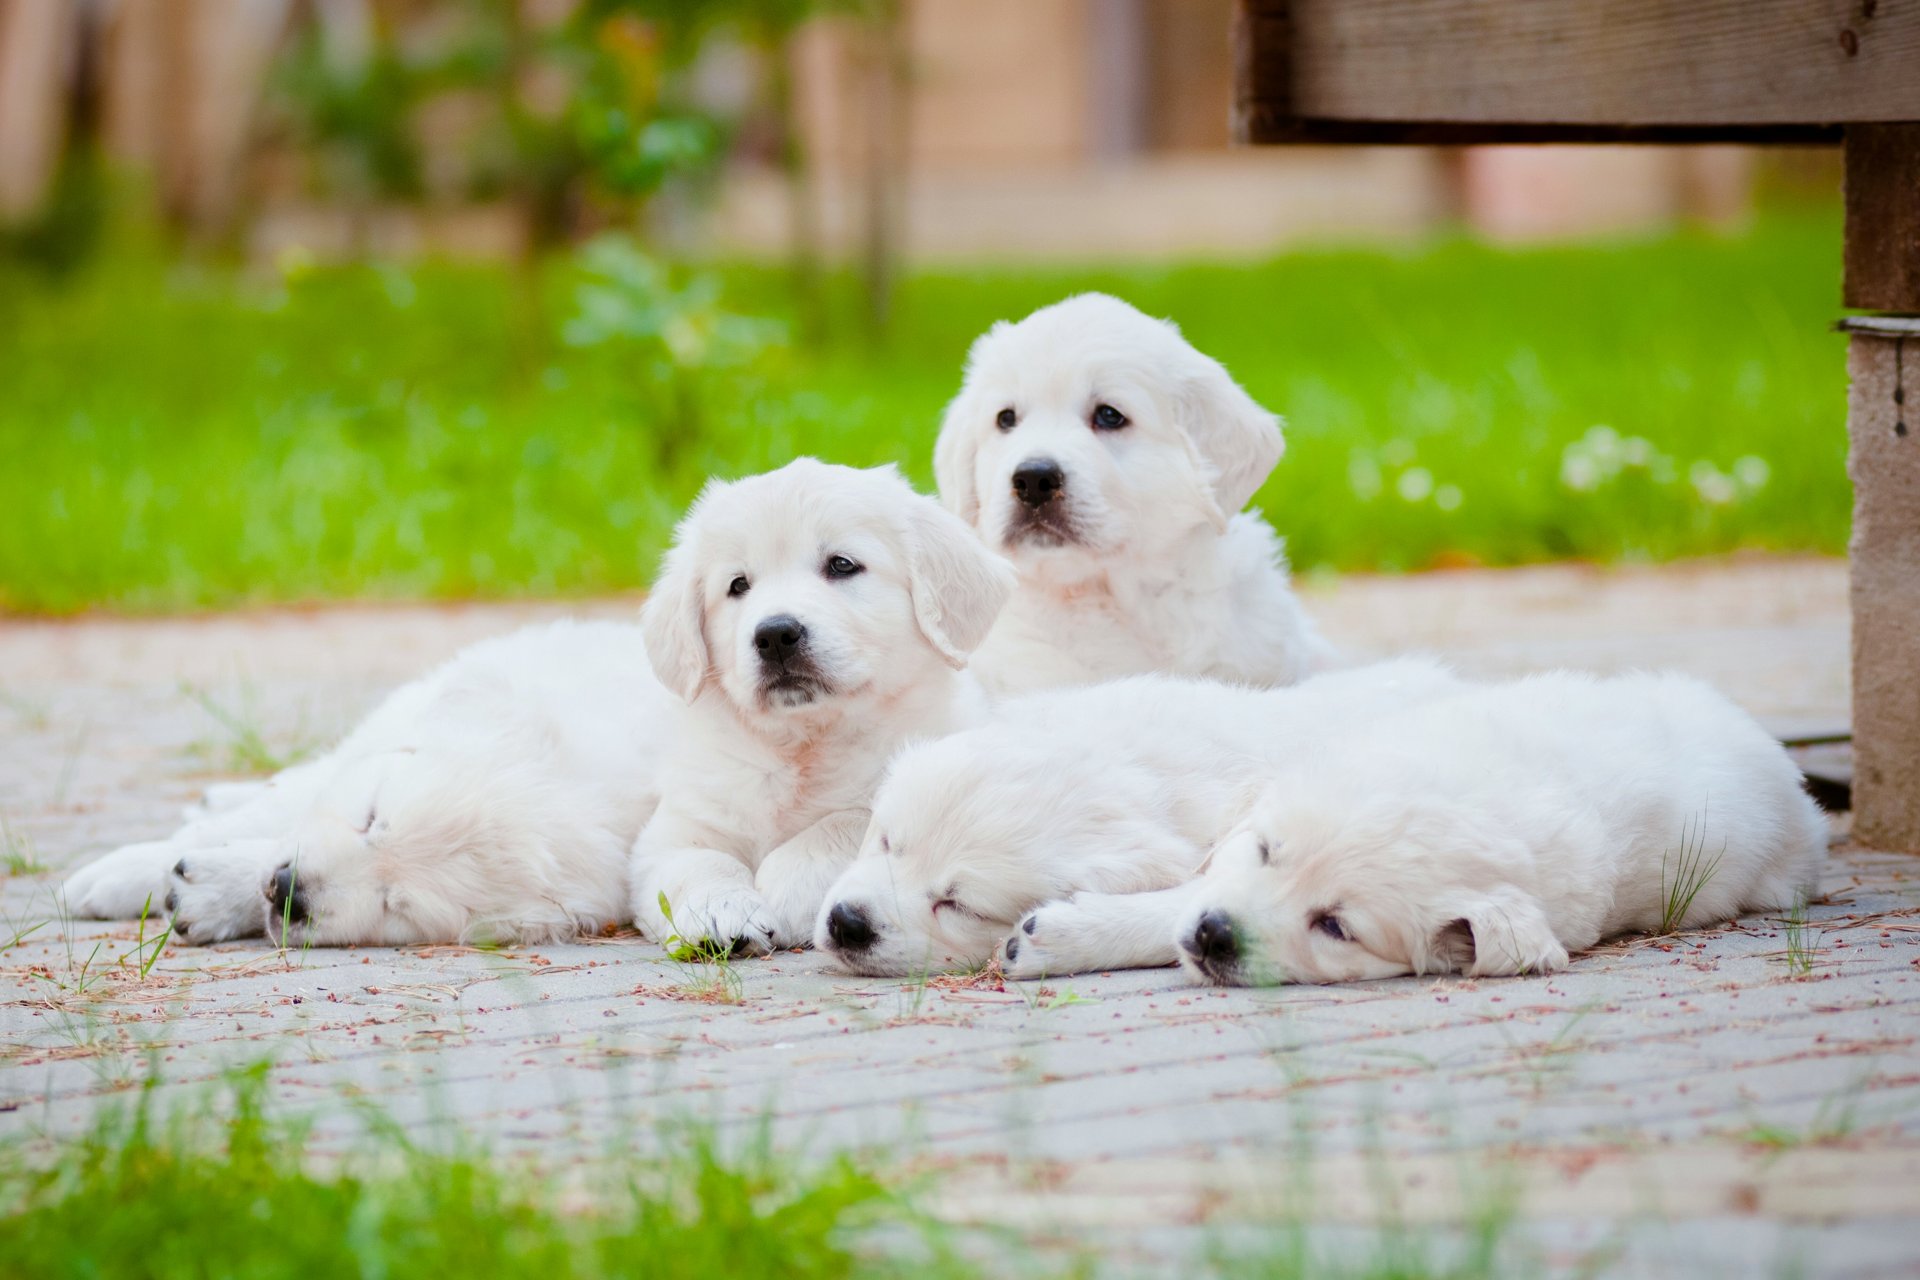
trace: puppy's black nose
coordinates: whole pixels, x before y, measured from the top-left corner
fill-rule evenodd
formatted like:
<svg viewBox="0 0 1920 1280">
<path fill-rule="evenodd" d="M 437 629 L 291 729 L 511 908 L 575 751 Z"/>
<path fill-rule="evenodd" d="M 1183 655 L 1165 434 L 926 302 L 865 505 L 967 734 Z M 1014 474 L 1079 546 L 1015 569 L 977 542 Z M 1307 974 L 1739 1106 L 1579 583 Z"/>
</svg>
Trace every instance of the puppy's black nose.
<svg viewBox="0 0 1920 1280">
<path fill-rule="evenodd" d="M 829 936 L 836 948 L 845 951 L 862 951 L 871 946 L 875 940 L 875 933 L 867 917 L 859 909 L 844 902 L 835 904 L 828 914 L 827 927 Z"/>
<path fill-rule="evenodd" d="M 791 615 L 779 615 L 762 620 L 755 628 L 754 643 L 763 662 L 776 665 L 787 662 L 798 652 L 807 636 L 806 628 Z"/>
<path fill-rule="evenodd" d="M 276 869 L 271 882 L 271 901 L 274 914 L 277 918 L 290 922 L 303 922 L 306 918 L 305 898 L 296 883 L 296 875 L 292 864 L 286 864 Z"/>
<path fill-rule="evenodd" d="M 1014 494 L 1026 506 L 1037 509 L 1052 499 L 1065 487 L 1065 476 L 1058 464 L 1047 458 L 1031 458 L 1019 464 L 1012 473 L 1011 483 Z"/>
<path fill-rule="evenodd" d="M 1224 911 L 1212 910 L 1202 915 L 1191 936 L 1185 943 L 1185 948 L 1200 961 L 1216 964 L 1231 964 L 1237 957 L 1237 944 L 1232 920 Z"/>
</svg>

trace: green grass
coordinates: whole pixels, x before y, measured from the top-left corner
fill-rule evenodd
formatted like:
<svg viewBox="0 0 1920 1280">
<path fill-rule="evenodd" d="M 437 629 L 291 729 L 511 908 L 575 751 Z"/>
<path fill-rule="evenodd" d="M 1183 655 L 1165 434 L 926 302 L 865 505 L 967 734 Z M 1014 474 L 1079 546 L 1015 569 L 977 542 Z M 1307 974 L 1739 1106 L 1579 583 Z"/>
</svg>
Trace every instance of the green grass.
<svg viewBox="0 0 1920 1280">
<path fill-rule="evenodd" d="M 370 1102 L 351 1103 L 327 1135 L 270 1107 L 269 1063 L 231 1072 L 211 1101 L 163 1110 L 149 1086 L 106 1108 L 80 1137 L 54 1141 L 15 1133 L 0 1141 L 0 1254 L 8 1280 L 188 1280 L 483 1275 L 492 1280 L 690 1276 L 777 1276 L 787 1280 L 971 1280 L 1149 1274 L 1109 1241 L 1060 1232 L 952 1227 L 925 1211 L 938 1202 L 938 1182 L 862 1156 L 803 1161 L 777 1151 L 763 1126 L 737 1141 L 690 1121 L 650 1124 L 644 1137 L 613 1124 L 603 1150 L 573 1138 L 561 1158 L 507 1157 L 456 1135 L 441 1140 L 408 1133 Z M 1376 1227 L 1323 1231 L 1297 1216 L 1225 1224 L 1187 1270 L 1198 1276 L 1365 1280 L 1466 1280 L 1536 1273 L 1519 1238 L 1510 1194 L 1469 1195 L 1459 1222 L 1413 1225 L 1393 1211 Z M 1394 1192 L 1376 1188 L 1389 1210 Z"/>
<path fill-rule="evenodd" d="M 661 390 L 621 345 L 569 346 L 577 283 L 563 262 L 526 281 L 503 268 L 438 264 L 240 272 L 123 249 L 61 283 L 0 267 L 0 609 L 19 612 L 148 611 L 349 597 L 440 598 L 616 592 L 645 584 L 677 514 L 706 474 L 741 475 L 806 452 L 861 465 L 895 460 L 924 484 L 933 432 L 970 340 L 987 325 L 1082 288 L 1106 288 L 1172 318 L 1290 423 L 1288 456 L 1257 500 L 1285 533 L 1300 569 L 1401 570 L 1448 563 L 1658 559 L 1750 547 L 1839 553 L 1848 532 L 1842 340 L 1828 330 L 1838 310 L 1838 217 L 1772 214 L 1736 238 L 1693 233 L 1578 247 L 1506 250 L 1450 239 L 1413 249 L 1298 252 L 1257 264 L 919 271 L 903 283 L 895 332 L 877 349 L 850 335 Z M 790 310 L 778 271 L 731 267 L 722 272 L 732 310 L 779 317 Z M 840 334 L 856 334 L 852 281 L 832 281 Z"/>
<path fill-rule="evenodd" d="M 14 826 L 4 813 L 0 813 L 0 870 L 7 876 L 35 876 L 43 874 L 50 868 L 41 860 L 37 846 L 29 833 Z"/>
<path fill-rule="evenodd" d="M 478 1151 L 424 1146 L 382 1122 L 350 1159 L 310 1159 L 308 1130 L 266 1113 L 263 1071 L 242 1075 L 218 1119 L 158 1121 L 146 1102 L 101 1121 L 84 1139 L 63 1145 L 50 1163 L 35 1163 L 17 1141 L 0 1153 L 0 1253 L 13 1280 L 65 1277 L 273 1277 L 474 1275 L 499 1280 L 527 1277 L 780 1276 L 803 1280 L 906 1274 L 946 1275 L 954 1266 L 912 1208 L 855 1162 L 843 1159 L 801 1168 L 760 1148 L 727 1152 L 709 1131 L 689 1130 L 668 1157 L 635 1157 L 560 1175 L 498 1160 Z"/>
</svg>

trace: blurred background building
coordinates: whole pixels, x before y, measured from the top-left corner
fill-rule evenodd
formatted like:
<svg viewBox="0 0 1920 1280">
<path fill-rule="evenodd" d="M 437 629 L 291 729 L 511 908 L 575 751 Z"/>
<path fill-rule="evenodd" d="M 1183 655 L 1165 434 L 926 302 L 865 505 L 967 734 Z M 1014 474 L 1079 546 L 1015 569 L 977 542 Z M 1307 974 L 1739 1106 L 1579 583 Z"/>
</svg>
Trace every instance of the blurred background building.
<svg viewBox="0 0 1920 1280">
<path fill-rule="evenodd" d="M 1299 241 L 1404 237 L 1459 223 L 1494 238 L 1537 239 L 1741 218 L 1753 195 L 1758 162 L 1735 148 L 1230 149 L 1229 0 L 0 0 L 0 224 L 72 223 L 103 190 L 130 191 L 184 231 L 253 252 L 512 254 L 611 224 L 639 224 L 659 243 L 701 253 L 941 260 L 1247 256 Z M 1798 160 L 1800 181 L 1838 184 L 1826 159 Z"/>
</svg>

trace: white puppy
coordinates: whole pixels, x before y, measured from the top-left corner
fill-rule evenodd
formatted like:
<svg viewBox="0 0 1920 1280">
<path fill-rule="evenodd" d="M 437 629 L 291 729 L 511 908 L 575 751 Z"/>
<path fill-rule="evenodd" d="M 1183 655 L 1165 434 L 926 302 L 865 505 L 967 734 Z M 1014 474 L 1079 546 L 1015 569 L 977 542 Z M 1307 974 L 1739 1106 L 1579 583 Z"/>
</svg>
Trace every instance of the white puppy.
<svg viewBox="0 0 1920 1280">
<path fill-rule="evenodd" d="M 254 787 L 218 787 L 209 796 L 210 811 L 165 840 L 124 847 L 79 870 L 65 883 L 65 904 L 76 915 L 106 917 L 168 912 L 184 941 L 206 943 L 259 933 L 316 945 L 471 940 L 540 942 L 598 929 L 626 914 L 626 850 L 657 801 L 659 725 L 671 699 L 647 670 L 637 625 L 561 622 L 527 629 L 471 646 L 436 670 L 396 690 L 329 753 Z"/>
<path fill-rule="evenodd" d="M 1456 688 L 1458 681 L 1430 660 L 1410 659 L 1315 677 L 1293 689 L 1263 690 L 1151 675 L 1007 700 L 983 726 L 901 751 L 876 795 L 860 857 L 831 888 L 815 926 L 814 943 L 848 970 L 882 976 L 976 967 L 991 958 L 1024 915 L 1039 904 L 1074 893 L 1160 897 L 1148 891 L 1186 884 L 1198 873 L 1209 852 L 1245 814 L 1275 770 L 1308 757 L 1328 733 Z M 1164 951 L 1171 923 L 1164 908 L 1145 932 L 1145 945 Z"/>
<path fill-rule="evenodd" d="M 1825 824 L 1784 750 L 1745 713 L 1707 686 L 1683 676 L 1642 674 L 1603 680 L 1562 672 L 1464 692 L 1359 729 L 1279 780 L 1174 922 L 1164 955 L 1215 983 L 1335 982 L 1444 971 L 1496 976 L 1564 968 L 1570 955 L 1615 934 L 1696 927 L 1807 900 L 1825 844 Z"/>
<path fill-rule="evenodd" d="M 599 928 L 635 911 L 628 872 L 639 832 L 691 831 L 738 861 L 710 875 L 655 876 L 637 914 L 655 938 L 666 936 L 657 894 L 673 899 L 679 934 L 766 945 L 807 937 L 821 892 L 837 871 L 832 843 L 802 829 L 858 806 L 902 733 L 943 731 L 978 697 L 955 673 L 1010 587 L 1012 573 L 932 500 L 918 496 L 891 471 L 863 472 L 802 460 L 769 475 L 711 487 L 684 524 L 641 627 L 608 623 L 537 627 L 478 645 L 392 695 L 326 757 L 284 772 L 263 787 L 221 792 L 223 807 L 161 842 L 126 847 L 79 871 L 66 885 L 68 908 L 81 915 L 132 916 L 150 899 L 187 941 L 208 942 L 262 931 L 296 945 L 464 940 L 541 941 Z M 771 849 L 766 894 L 754 890 L 752 869 Z M 645 656 L 651 655 L 675 693 L 656 682 Z"/>
<path fill-rule="evenodd" d="M 958 730 L 983 712 L 983 695 L 962 669 L 1013 588 L 1013 571 L 934 501 L 918 495 L 890 468 L 860 471 L 803 460 L 756 480 L 709 487 L 684 522 L 642 618 L 648 653 L 660 678 L 685 702 L 668 729 L 673 744 L 660 781 L 662 803 L 633 845 L 633 916 L 650 937 L 709 938 L 750 952 L 806 943 L 825 891 L 856 852 L 885 762 L 904 740 Z"/>
<path fill-rule="evenodd" d="M 1278 420 L 1253 401 L 1218 363 L 1188 345 L 1173 324 L 1151 318 L 1113 297 L 1087 293 L 1043 309 L 1016 323 L 998 323 L 972 346 L 962 387 L 946 412 L 933 459 L 942 500 L 1018 568 L 1021 586 L 975 658 L 974 669 L 991 693 L 1018 692 L 1150 672 L 1207 677 L 1264 686 L 1293 683 L 1332 657 L 1290 590 L 1280 541 L 1258 513 L 1241 510 L 1278 461 L 1284 448 Z"/>
</svg>

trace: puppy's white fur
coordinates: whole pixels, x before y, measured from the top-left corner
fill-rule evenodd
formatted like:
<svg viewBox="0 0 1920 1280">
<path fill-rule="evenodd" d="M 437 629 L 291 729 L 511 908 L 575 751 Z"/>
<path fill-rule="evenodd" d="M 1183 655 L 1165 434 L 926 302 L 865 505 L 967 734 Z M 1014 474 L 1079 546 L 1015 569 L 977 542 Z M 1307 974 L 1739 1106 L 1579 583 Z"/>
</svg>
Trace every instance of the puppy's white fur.
<svg viewBox="0 0 1920 1280">
<path fill-rule="evenodd" d="M 657 673 L 684 700 L 667 731 L 674 744 L 660 780 L 663 802 L 635 842 L 631 865 L 632 915 L 649 936 L 714 939 L 755 951 L 807 943 L 823 894 L 857 850 L 871 796 L 889 756 L 908 738 L 943 734 L 968 724 L 984 710 L 983 694 L 962 669 L 1013 587 L 1013 572 L 936 503 L 918 495 L 891 469 L 860 471 L 803 460 L 756 480 L 709 487 L 687 517 L 643 617 L 647 647 Z M 759 625 L 781 617 L 805 627 L 806 687 L 785 685 L 757 651 Z M 833 577 L 826 569 L 839 556 L 860 567 L 853 576 Z"/>
<path fill-rule="evenodd" d="M 829 890 L 814 930 L 815 944 L 852 971 L 879 975 L 971 968 L 990 958 L 1025 914 L 1041 903 L 1072 893 L 1135 894 L 1188 883 L 1277 769 L 1311 755 L 1328 732 L 1456 687 L 1455 678 L 1430 660 L 1405 660 L 1317 677 L 1291 689 L 1263 690 L 1153 675 L 1009 699 L 981 727 L 902 750 L 873 800 L 873 818 L 857 860 Z M 1154 946 L 1165 948 L 1169 921 L 1164 912 L 1150 931 Z"/>
<path fill-rule="evenodd" d="M 1242 511 L 1284 450 L 1279 420 L 1250 399 L 1220 364 L 1188 345 L 1176 328 L 1109 296 L 1087 293 L 1039 310 L 1017 323 L 999 323 L 973 344 L 961 389 L 947 410 L 934 451 L 941 499 L 1018 568 L 1021 585 L 974 660 L 974 669 L 991 693 L 1020 692 L 1152 671 L 1262 685 L 1289 684 L 1330 663 L 1331 653 L 1290 590 L 1281 543 L 1259 513 Z M 1014 491 L 1015 470 L 1035 459 L 1056 463 L 1065 483 L 1037 520 Z M 1102 405 L 1118 411 L 1127 425 L 1108 430 L 1097 423 Z"/>
<path fill-rule="evenodd" d="M 1806 900 L 1825 845 L 1825 825 L 1784 750 L 1743 711 L 1699 681 L 1676 675 L 1639 674 L 1603 680 L 1564 671 L 1459 693 L 1347 734 L 1319 757 L 1287 772 L 1262 799 L 1251 821 L 1182 912 L 1168 939 L 1190 970 L 1214 982 L 1335 982 L 1416 973 L 1516 974 L 1557 971 L 1578 951 L 1621 933 L 1696 927 Z M 1199 933 L 1204 919 L 1235 943 L 1214 955 Z"/>
<path fill-rule="evenodd" d="M 642 625 L 555 623 L 480 644 L 394 693 L 328 755 L 255 785 L 218 790 L 172 839 L 122 848 L 76 873 L 65 886 L 70 911 L 104 917 L 136 915 L 149 900 L 192 943 L 281 930 L 271 897 L 275 871 L 289 866 L 301 908 L 285 939 L 297 945 L 462 940 L 543 941 L 636 915 L 652 935 L 666 936 L 657 898 L 667 892 L 681 934 L 768 945 L 806 939 L 822 892 L 854 848 L 880 764 L 904 734 L 949 729 L 979 695 L 956 671 L 1011 587 L 1012 575 L 963 525 L 889 471 L 863 472 L 802 460 L 770 475 L 711 487 L 684 524 Z M 752 664 L 751 619 L 784 610 L 808 621 L 819 688 L 770 699 Z M 865 572 L 830 583 L 820 573 L 833 554 L 856 556 Z M 746 596 L 726 596 L 727 582 L 744 573 L 754 580 Z M 700 849 L 727 859 L 708 875 Z M 645 893 L 632 892 L 630 865 L 645 877 Z M 648 654 L 674 692 L 653 677 Z"/>
<path fill-rule="evenodd" d="M 200 944 L 281 929 L 271 901 L 271 877 L 288 865 L 302 908 L 286 940 L 317 945 L 468 940 L 545 941 L 600 928 L 626 913 L 626 849 L 657 802 L 659 726 L 671 700 L 648 671 L 637 625 L 558 622 L 482 642 L 390 695 L 330 753 L 258 784 L 210 792 L 205 809 L 167 840 L 127 846 L 77 871 L 64 886 L 68 909 L 79 915 L 115 917 L 166 910 L 183 940 Z"/>
</svg>

